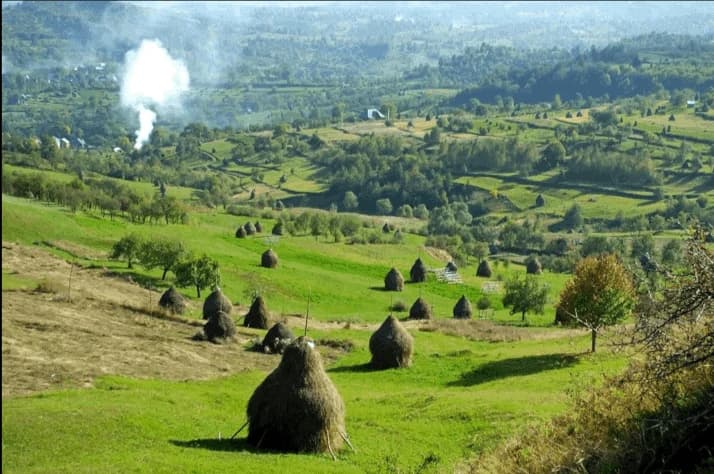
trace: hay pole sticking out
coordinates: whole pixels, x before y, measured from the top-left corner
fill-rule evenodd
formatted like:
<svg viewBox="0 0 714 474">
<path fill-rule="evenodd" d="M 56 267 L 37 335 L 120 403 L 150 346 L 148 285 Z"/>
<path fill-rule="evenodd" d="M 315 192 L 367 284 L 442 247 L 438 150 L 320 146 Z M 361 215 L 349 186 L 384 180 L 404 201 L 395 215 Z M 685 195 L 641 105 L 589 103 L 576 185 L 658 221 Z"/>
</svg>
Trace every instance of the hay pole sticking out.
<svg viewBox="0 0 714 474">
<path fill-rule="evenodd" d="M 244 424 L 229 438 L 232 440 L 248 425 L 249 421 L 247 419 Z"/>
<path fill-rule="evenodd" d="M 351 449 L 354 452 L 356 452 L 355 448 L 354 448 L 349 439 L 349 438 L 346 433 L 342 433 L 340 430 L 339 434 Z"/>
<path fill-rule="evenodd" d="M 74 265 L 71 261 L 70 264 L 70 269 L 68 283 L 68 299 L 67 297 L 68 302 L 71 302 L 71 284 L 72 276 Z"/>
<path fill-rule="evenodd" d="M 330 438 L 329 434 L 329 430 L 325 430 L 325 432 L 327 439 L 327 444 L 328 450 L 331 455 L 334 461 L 338 460 L 334 453 L 331 446 Z"/>
<path fill-rule="evenodd" d="M 311 289 L 309 289 L 308 299 L 307 302 L 307 306 L 304 331 L 304 336 L 308 335 L 307 334 L 308 322 L 310 305 L 311 293 Z"/>
</svg>

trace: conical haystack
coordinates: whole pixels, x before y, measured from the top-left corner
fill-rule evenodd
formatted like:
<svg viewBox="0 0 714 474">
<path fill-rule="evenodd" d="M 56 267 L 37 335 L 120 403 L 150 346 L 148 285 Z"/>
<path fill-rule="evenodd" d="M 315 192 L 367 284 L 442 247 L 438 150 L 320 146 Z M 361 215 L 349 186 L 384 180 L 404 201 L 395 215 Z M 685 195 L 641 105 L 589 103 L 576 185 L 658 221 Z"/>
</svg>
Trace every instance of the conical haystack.
<svg viewBox="0 0 714 474">
<path fill-rule="evenodd" d="M 432 312 L 430 307 L 423 298 L 419 297 L 414 303 L 410 309 L 409 315 L 409 319 L 431 319 L 432 315 Z"/>
<path fill-rule="evenodd" d="M 472 309 L 471 304 L 468 298 L 464 295 L 457 301 L 457 302 L 453 309 L 453 314 L 454 318 L 461 319 L 466 319 L 471 318 L 472 314 Z"/>
<path fill-rule="evenodd" d="M 261 266 L 268 268 L 273 268 L 277 267 L 278 263 L 278 257 L 276 253 L 272 249 L 268 249 L 262 254 L 261 259 Z"/>
<path fill-rule="evenodd" d="M 235 237 L 240 238 L 245 238 L 247 235 L 247 233 L 244 227 L 243 226 L 239 226 L 236 231 L 235 236 Z"/>
<path fill-rule="evenodd" d="M 278 322 L 269 329 L 262 342 L 263 350 L 269 353 L 282 353 L 285 347 L 294 339 L 294 335 L 286 325 L 281 322 Z"/>
<path fill-rule="evenodd" d="M 477 269 L 476 276 L 490 278 L 492 274 L 492 270 L 487 260 L 482 260 L 479 265 Z"/>
<path fill-rule="evenodd" d="M 456 272 L 458 271 L 458 267 L 457 266 L 453 261 L 449 261 L 445 267 L 446 271 L 451 272 Z"/>
<path fill-rule="evenodd" d="M 257 388 L 249 400 L 247 408 L 248 426 L 248 442 L 257 448 L 293 452 L 332 452 L 341 448 L 345 434 L 345 410 L 343 401 L 334 385 L 323 368 L 321 358 L 313 343 L 304 337 L 300 337 L 286 347 L 280 363 Z"/>
<path fill-rule="evenodd" d="M 244 319 L 244 326 L 253 328 L 266 329 L 268 328 L 268 320 L 269 314 L 266 308 L 264 300 L 261 296 L 257 296 L 253 302 L 249 310 Z"/>
<path fill-rule="evenodd" d="M 186 307 L 186 302 L 183 296 L 172 286 L 164 292 L 159 300 L 159 306 L 169 311 L 174 314 L 182 314 Z"/>
<path fill-rule="evenodd" d="M 243 227 L 247 234 L 248 235 L 252 235 L 256 233 L 256 231 L 255 227 L 253 223 L 249 221 L 250 222 L 245 223 Z"/>
<path fill-rule="evenodd" d="M 217 314 L 220 310 L 227 314 L 231 313 L 233 306 L 232 302 L 223 294 L 220 288 L 216 288 L 204 301 L 203 310 L 203 319 L 209 319 L 212 315 Z"/>
<path fill-rule="evenodd" d="M 391 268 L 385 278 L 385 289 L 388 291 L 402 291 L 404 287 L 404 279 L 400 272 L 395 268 Z"/>
<path fill-rule="evenodd" d="M 542 272 L 542 267 L 540 262 L 537 258 L 533 257 L 534 258 L 529 258 L 526 262 L 526 270 L 527 274 L 541 274 Z"/>
<path fill-rule="evenodd" d="M 389 315 L 385 320 L 378 330 L 374 332 L 370 338 L 369 346 L 372 357 L 371 364 L 374 368 L 381 369 L 408 367 L 411 365 L 411 357 L 413 349 L 413 339 L 400 322 L 393 316 Z"/>
<path fill-rule="evenodd" d="M 263 229 L 261 223 L 258 221 L 256 221 L 254 225 L 256 234 L 257 233 L 262 233 L 263 231 Z"/>
<path fill-rule="evenodd" d="M 215 343 L 222 343 L 230 340 L 236 335 L 236 327 L 234 321 L 229 315 L 222 311 L 220 311 L 210 317 L 204 326 L 204 334 L 206 339 Z"/>
<path fill-rule="evenodd" d="M 410 277 L 412 282 L 424 282 L 426 279 L 427 271 L 426 267 L 420 258 L 417 259 L 411 268 L 410 273 Z"/>
</svg>

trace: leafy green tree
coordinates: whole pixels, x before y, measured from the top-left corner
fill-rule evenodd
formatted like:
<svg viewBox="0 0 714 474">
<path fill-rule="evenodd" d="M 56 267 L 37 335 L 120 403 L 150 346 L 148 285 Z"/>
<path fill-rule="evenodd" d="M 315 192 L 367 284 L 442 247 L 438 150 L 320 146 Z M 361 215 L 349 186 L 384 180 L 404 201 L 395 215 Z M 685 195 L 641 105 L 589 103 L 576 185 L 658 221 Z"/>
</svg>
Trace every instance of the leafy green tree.
<svg viewBox="0 0 714 474">
<path fill-rule="evenodd" d="M 546 303 L 549 289 L 547 285 L 540 283 L 539 279 L 531 275 L 527 275 L 522 279 L 516 277 L 509 280 L 505 283 L 505 293 L 503 299 L 503 303 L 504 307 L 511 307 L 510 314 L 515 314 L 519 312 L 522 314 L 522 321 L 525 321 L 526 312 L 535 312 L 543 315 L 545 303 Z"/>
<path fill-rule="evenodd" d="M 197 294 L 197 298 L 201 298 L 201 290 L 219 285 L 221 281 L 219 263 L 205 254 L 199 257 L 190 256 L 181 261 L 175 266 L 174 271 L 176 278 L 176 285 L 180 287 L 185 287 L 192 286 L 196 288 Z"/>
<path fill-rule="evenodd" d="M 650 234 L 641 234 L 633 237 L 631 245 L 631 257 L 635 258 L 639 258 L 645 255 L 647 255 L 652 258 L 656 257 L 655 256 L 655 245 L 653 236 Z"/>
<path fill-rule="evenodd" d="M 387 215 L 392 213 L 393 207 L 391 202 L 389 198 L 384 198 L 376 200 L 376 209 L 379 214 L 383 215 Z"/>
<path fill-rule="evenodd" d="M 567 282 L 565 287 L 560 296 L 558 307 L 561 312 L 569 317 L 566 321 L 579 324 L 590 330 L 591 334 L 591 351 L 595 352 L 597 335 L 604 327 L 612 325 L 626 318 L 631 312 L 635 303 L 635 289 L 630 275 L 624 267 L 617 256 L 613 254 L 603 254 L 596 256 L 586 257 L 577 264 L 573 278 Z"/>
<path fill-rule="evenodd" d="M 162 280 L 165 280 L 167 272 L 176 266 L 186 252 L 185 247 L 181 242 L 163 238 L 146 240 L 142 245 L 140 253 L 142 265 L 149 270 L 157 267 L 163 270 Z"/>
<path fill-rule="evenodd" d="M 352 210 L 356 209 L 359 205 L 358 197 L 354 192 L 350 191 L 346 191 L 344 195 L 343 202 L 343 206 L 345 210 Z"/>
<path fill-rule="evenodd" d="M 133 262 L 139 259 L 141 254 L 141 250 L 144 240 L 142 237 L 134 233 L 132 233 L 123 237 L 113 245 L 110 255 L 110 258 L 115 259 L 125 259 L 127 262 L 128 268 L 133 268 Z"/>
<path fill-rule="evenodd" d="M 582 226 L 584 222 L 584 219 L 582 215 L 582 209 L 578 203 L 574 203 L 566 212 L 563 219 L 563 223 L 567 228 L 572 229 L 576 229 Z"/>
<path fill-rule="evenodd" d="M 679 240 L 672 239 L 665 243 L 662 249 L 661 258 L 662 263 L 670 267 L 677 265 L 681 260 L 682 256 L 682 252 L 681 245 Z"/>
</svg>

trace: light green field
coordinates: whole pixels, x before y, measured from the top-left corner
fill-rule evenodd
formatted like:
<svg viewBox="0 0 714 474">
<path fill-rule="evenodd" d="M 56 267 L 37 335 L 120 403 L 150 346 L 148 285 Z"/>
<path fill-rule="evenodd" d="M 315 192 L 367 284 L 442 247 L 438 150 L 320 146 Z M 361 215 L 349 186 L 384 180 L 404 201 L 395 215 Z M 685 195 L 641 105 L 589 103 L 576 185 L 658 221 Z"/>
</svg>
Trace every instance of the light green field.
<svg viewBox="0 0 714 474">
<path fill-rule="evenodd" d="M 437 318 L 451 318 L 453 306 L 463 293 L 474 302 L 481 298 L 484 279 L 475 276 L 477 262 L 473 261 L 458 270 L 464 284 L 449 284 L 437 281 L 433 275 L 423 284 L 406 284 L 403 292 L 387 292 L 383 290 L 385 274 L 395 265 L 408 281 L 410 268 L 419 255 L 428 268 L 442 269 L 448 261 L 430 255 L 423 246 L 424 237 L 406 234 L 404 244 L 376 244 L 352 245 L 345 243 L 335 243 L 307 236 L 272 238 L 267 235 L 275 221 L 259 219 L 266 229 L 264 235 L 240 240 L 234 237 L 235 229 L 250 219 L 219 213 L 192 213 L 189 225 L 134 225 L 118 219 L 112 221 L 81 213 L 73 214 L 55 207 L 23 199 L 3 196 L 3 239 L 25 243 L 61 240 L 72 241 L 106 255 L 115 241 L 129 232 L 136 232 L 147 237 L 164 236 L 182 241 L 193 251 L 210 255 L 221 263 L 222 289 L 233 302 L 247 304 L 246 294 L 259 289 L 265 296 L 269 309 L 278 313 L 304 313 L 307 299 L 311 294 L 311 317 L 323 320 L 377 322 L 384 318 L 391 303 L 400 300 L 409 307 L 421 294 L 432 306 Z M 531 325 L 549 325 L 553 319 L 553 305 L 568 276 L 546 272 L 541 278 L 551 286 L 551 299 L 544 315 L 529 315 Z M 501 304 L 499 295 L 488 295 L 496 311 L 494 319 L 519 324 L 520 315 L 510 316 Z M 269 247 L 273 248 L 281 259 L 278 269 L 266 269 L 259 266 L 261 254 Z M 505 280 L 515 273 L 525 273 L 524 267 L 517 265 L 497 267 L 492 281 Z M 122 262 L 86 260 L 86 264 L 100 265 L 120 271 L 128 271 Z M 144 272 L 137 270 L 149 277 L 155 286 L 168 286 L 169 281 L 160 282 L 160 271 Z M 195 299 L 195 291 L 187 288 L 182 293 Z"/>
<path fill-rule="evenodd" d="M 334 462 L 328 454 L 281 454 L 255 450 L 245 443 L 246 430 L 233 441 L 227 439 L 244 423 L 247 400 L 267 373 L 253 370 L 209 381 L 173 382 L 158 380 L 137 380 L 114 376 L 101 378 L 93 388 L 48 392 L 33 396 L 3 400 L 2 421 L 3 449 L 2 472 L 117 472 L 269 472 L 370 472 L 453 472 L 461 461 L 493 447 L 522 426 L 546 419 L 565 410 L 567 398 L 564 391 L 624 367 L 625 360 L 604 353 L 591 356 L 580 352 L 587 344 L 587 337 L 497 343 L 477 342 L 436 333 L 412 331 L 416 346 L 412 368 L 374 372 L 363 369 L 369 359 L 367 331 L 341 330 L 328 333 L 312 332 L 312 337 L 340 337 L 354 341 L 356 349 L 326 369 L 346 405 L 346 427 L 356 451 L 342 449 Z"/>
</svg>

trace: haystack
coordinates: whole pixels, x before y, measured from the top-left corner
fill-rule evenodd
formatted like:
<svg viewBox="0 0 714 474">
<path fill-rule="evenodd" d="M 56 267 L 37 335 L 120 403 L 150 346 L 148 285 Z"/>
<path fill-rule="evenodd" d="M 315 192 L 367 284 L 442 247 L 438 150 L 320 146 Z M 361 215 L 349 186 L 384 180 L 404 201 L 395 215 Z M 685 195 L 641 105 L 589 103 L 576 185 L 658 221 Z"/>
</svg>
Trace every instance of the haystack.
<svg viewBox="0 0 714 474">
<path fill-rule="evenodd" d="M 396 268 L 392 267 L 384 279 L 385 285 L 385 289 L 388 291 L 402 291 L 404 287 L 404 279 L 400 272 Z"/>
<path fill-rule="evenodd" d="M 233 306 L 232 302 L 223 294 L 220 288 L 216 288 L 204 301 L 203 310 L 203 319 L 207 319 L 221 311 L 227 314 L 231 313 Z"/>
<path fill-rule="evenodd" d="M 468 298 L 464 295 L 457 301 L 457 302 L 453 309 L 453 314 L 454 318 L 461 319 L 466 319 L 471 318 L 472 314 L 472 309 L 471 304 Z"/>
<path fill-rule="evenodd" d="M 268 268 L 273 268 L 277 267 L 278 263 L 278 257 L 276 253 L 272 249 L 268 249 L 262 254 L 261 259 L 261 266 Z"/>
<path fill-rule="evenodd" d="M 264 300 L 261 296 L 257 296 L 253 302 L 249 310 L 244 319 L 244 326 L 253 328 L 266 329 L 268 328 L 268 318 L 269 314 L 266 308 Z"/>
<path fill-rule="evenodd" d="M 410 273 L 410 277 L 412 282 L 422 282 L 426 281 L 427 269 L 426 267 L 420 258 L 417 259 L 411 268 Z"/>
<path fill-rule="evenodd" d="M 286 347 L 280 363 L 257 388 L 249 400 L 247 408 L 248 426 L 248 442 L 258 448 L 294 452 L 333 452 L 341 447 L 345 433 L 345 411 L 344 404 L 336 388 L 325 372 L 320 355 L 314 347 L 314 343 L 303 337 L 299 337 Z"/>
<path fill-rule="evenodd" d="M 419 297 L 414 303 L 410 309 L 409 315 L 409 319 L 431 319 L 432 315 L 432 312 L 430 307 L 423 298 Z"/>
<path fill-rule="evenodd" d="M 540 262 L 536 257 L 532 257 L 526 260 L 526 274 L 542 274 L 542 267 Z"/>
<path fill-rule="evenodd" d="M 369 346 L 372 357 L 371 364 L 374 368 L 381 369 L 409 367 L 411 364 L 411 357 L 413 349 L 413 338 L 393 315 L 389 315 L 375 333 L 370 337 Z"/>
<path fill-rule="evenodd" d="M 256 221 L 255 224 L 254 223 L 256 233 L 262 233 L 263 231 L 263 229 L 261 223 L 258 221 Z"/>
<path fill-rule="evenodd" d="M 244 229 L 248 235 L 252 235 L 256 233 L 256 231 L 255 227 L 253 223 L 249 221 L 243 226 Z"/>
<path fill-rule="evenodd" d="M 482 260 L 479 265 L 477 269 L 476 275 L 482 277 L 490 278 L 492 274 L 492 271 L 490 265 L 487 260 Z"/>
<path fill-rule="evenodd" d="M 575 322 L 575 319 L 569 314 L 559 306 L 556 307 L 555 320 L 555 324 L 562 325 L 569 325 Z"/>
<path fill-rule="evenodd" d="M 456 265 L 453 261 L 449 261 L 446 266 L 446 271 L 451 272 L 456 272 L 458 271 L 458 267 Z"/>
<path fill-rule="evenodd" d="M 235 237 L 240 238 L 245 238 L 247 235 L 247 233 L 244 227 L 243 226 L 239 226 L 236 231 L 235 236 Z"/>
<path fill-rule="evenodd" d="M 172 286 L 164 292 L 159 300 L 159 306 L 169 311 L 174 314 L 182 314 L 186 307 L 186 302 L 183 296 Z"/>
<path fill-rule="evenodd" d="M 286 325 L 281 322 L 278 322 L 269 329 L 262 342 L 263 350 L 269 353 L 282 353 L 287 345 L 294 339 L 294 335 Z"/>
<path fill-rule="evenodd" d="M 542 194 L 539 194 L 536 199 L 535 203 L 536 207 L 543 207 L 545 204 L 545 200 Z"/>
<path fill-rule="evenodd" d="M 226 313 L 222 311 L 219 311 L 210 317 L 204 326 L 204 334 L 206 339 L 215 343 L 222 343 L 230 340 L 236 335 L 236 327 L 232 318 Z"/>
</svg>

